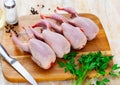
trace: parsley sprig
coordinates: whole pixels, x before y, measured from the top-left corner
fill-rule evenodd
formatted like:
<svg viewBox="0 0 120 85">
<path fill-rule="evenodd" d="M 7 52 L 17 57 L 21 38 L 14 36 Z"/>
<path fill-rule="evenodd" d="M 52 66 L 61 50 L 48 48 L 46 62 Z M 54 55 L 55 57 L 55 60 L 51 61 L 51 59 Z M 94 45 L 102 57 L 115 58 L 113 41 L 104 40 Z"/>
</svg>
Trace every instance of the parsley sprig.
<svg viewBox="0 0 120 85">
<path fill-rule="evenodd" d="M 96 83 L 96 85 L 106 85 L 106 83 L 110 82 L 110 80 L 106 78 L 105 78 L 101 80 L 98 80 Z"/>
<path fill-rule="evenodd" d="M 79 57 L 77 61 L 79 62 L 77 63 L 75 63 L 75 59 L 74 59 L 77 54 L 76 52 L 71 52 L 68 54 L 67 54 L 64 56 L 65 62 L 60 61 L 59 63 L 58 61 L 59 66 L 62 68 L 64 68 L 65 72 L 69 72 L 68 71 L 75 76 L 75 80 L 77 77 L 76 85 L 82 85 L 83 81 L 87 78 L 89 72 L 93 70 L 95 70 L 99 75 L 104 76 L 106 73 L 106 71 L 105 71 L 108 67 L 109 62 L 112 60 L 113 56 L 105 55 L 104 55 L 99 51 L 95 53 L 93 53 L 91 52 L 87 54 L 83 54 Z M 120 72 L 119 72 L 116 74 L 115 75 L 114 70 L 116 70 L 120 68 L 119 65 L 118 67 L 116 63 L 115 66 L 114 64 L 109 74 L 113 76 L 117 76 Z M 105 79 L 97 81 L 96 84 L 99 85 L 107 85 L 105 84 L 109 82 L 109 81 L 106 77 Z"/>
<path fill-rule="evenodd" d="M 120 75 L 120 71 L 116 72 L 115 71 L 119 69 L 120 69 L 120 65 L 119 67 L 118 64 L 114 64 L 112 67 L 112 68 L 109 74 L 110 74 L 110 76 L 114 77 L 118 77 Z"/>
</svg>

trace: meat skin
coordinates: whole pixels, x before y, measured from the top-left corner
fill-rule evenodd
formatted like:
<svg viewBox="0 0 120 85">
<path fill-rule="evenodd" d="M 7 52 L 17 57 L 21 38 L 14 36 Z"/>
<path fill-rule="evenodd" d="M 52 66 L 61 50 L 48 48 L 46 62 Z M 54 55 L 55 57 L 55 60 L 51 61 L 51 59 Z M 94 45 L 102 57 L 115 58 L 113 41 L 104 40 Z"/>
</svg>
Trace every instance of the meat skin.
<svg viewBox="0 0 120 85">
<path fill-rule="evenodd" d="M 83 32 L 81 30 L 80 31 L 78 27 L 75 27 L 67 23 L 62 23 L 61 26 L 62 27 L 64 36 L 68 39 L 71 44 L 74 50 L 75 49 L 81 49 L 86 45 L 87 41 L 87 39 Z"/>
<path fill-rule="evenodd" d="M 81 49 L 86 45 L 87 42 L 87 39 L 83 32 L 77 27 L 75 27 L 68 23 L 63 22 L 63 23 L 58 26 L 58 25 L 53 22 L 52 22 L 48 20 L 49 23 L 51 27 L 52 28 L 57 32 L 63 34 L 65 38 L 69 41 L 73 49 L 78 49 L 76 50 Z M 55 16 L 59 18 L 56 19 L 55 17 L 49 17 L 51 18 L 57 21 L 57 20 L 61 21 L 62 17 L 61 18 L 62 14 L 61 16 L 57 15 L 59 16 Z"/>
<path fill-rule="evenodd" d="M 42 41 L 41 41 L 37 39 L 33 36 L 30 36 L 34 34 L 32 34 L 30 35 L 29 33 L 33 33 L 28 29 L 30 28 L 25 28 L 27 34 L 29 34 L 29 35 L 28 35 L 30 39 L 29 40 L 27 43 L 24 43 L 18 39 L 18 36 L 17 38 L 13 31 L 11 31 L 12 35 L 12 39 L 15 44 L 21 49 L 24 51 L 28 52 L 32 54 L 32 60 L 38 65 L 42 68 L 44 69 L 48 69 L 51 68 L 51 64 L 53 64 L 55 62 L 56 58 L 56 56 L 54 52 L 49 46 L 50 45 L 48 45 Z"/>
<path fill-rule="evenodd" d="M 71 13 L 71 19 L 68 20 L 69 23 L 75 26 L 80 28 L 81 32 L 82 30 L 86 36 L 88 41 L 93 40 L 96 36 L 98 34 L 99 30 L 98 26 L 94 23 L 91 19 L 79 16 L 75 10 L 73 8 L 69 7 L 64 8 L 58 7 L 57 8 L 58 10 L 62 10 L 68 12 L 70 15 Z"/>
<path fill-rule="evenodd" d="M 41 20 L 41 21 L 37 23 L 39 25 L 32 25 L 38 27 L 44 26 L 40 23 L 43 22 L 47 22 L 47 24 L 45 23 L 43 24 L 46 24 L 46 29 L 44 29 L 41 33 L 37 33 L 37 30 L 36 33 L 40 35 L 37 36 L 42 35 L 43 40 L 53 49 L 57 56 L 57 57 L 62 58 L 63 58 L 64 54 L 66 54 L 70 52 L 71 46 L 68 40 L 62 35 L 58 33 L 56 33 L 50 30 L 51 28 L 49 23 L 45 20 Z M 35 31 L 34 28 L 33 30 Z M 50 26 L 47 26 L 48 25 Z"/>
<path fill-rule="evenodd" d="M 87 18 L 83 17 L 76 17 L 72 19 L 71 18 L 70 23 L 71 23 L 78 27 L 82 28 L 83 31 L 86 36 L 88 41 L 93 40 L 96 36 L 98 34 L 99 30 L 98 26 L 91 20 Z"/>
<path fill-rule="evenodd" d="M 54 23 L 48 22 L 50 23 L 52 28 L 53 28 L 58 32 L 57 28 L 58 29 L 60 29 L 59 32 L 59 33 L 63 34 L 65 38 L 69 41 L 72 47 L 72 48 L 77 50 L 81 49 L 86 45 L 87 41 L 87 39 L 83 32 L 81 30 L 80 31 L 78 27 L 75 27 L 69 24 L 70 23 L 64 23 L 66 22 L 63 23 L 59 26 Z"/>
</svg>

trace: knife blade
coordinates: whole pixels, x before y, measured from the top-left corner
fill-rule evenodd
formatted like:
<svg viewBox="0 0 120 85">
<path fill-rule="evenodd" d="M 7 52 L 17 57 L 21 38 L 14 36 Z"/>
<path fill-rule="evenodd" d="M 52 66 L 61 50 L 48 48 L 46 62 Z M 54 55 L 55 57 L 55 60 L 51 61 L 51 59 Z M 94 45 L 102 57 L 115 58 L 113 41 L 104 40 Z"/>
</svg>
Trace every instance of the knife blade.
<svg viewBox="0 0 120 85">
<path fill-rule="evenodd" d="M 17 71 L 20 73 L 18 74 L 21 74 L 27 81 L 33 85 L 38 85 L 36 81 L 34 79 L 22 65 L 14 58 L 10 57 L 10 56 L 6 50 L 2 45 L 0 42 L 0 53 L 3 58 Z"/>
</svg>

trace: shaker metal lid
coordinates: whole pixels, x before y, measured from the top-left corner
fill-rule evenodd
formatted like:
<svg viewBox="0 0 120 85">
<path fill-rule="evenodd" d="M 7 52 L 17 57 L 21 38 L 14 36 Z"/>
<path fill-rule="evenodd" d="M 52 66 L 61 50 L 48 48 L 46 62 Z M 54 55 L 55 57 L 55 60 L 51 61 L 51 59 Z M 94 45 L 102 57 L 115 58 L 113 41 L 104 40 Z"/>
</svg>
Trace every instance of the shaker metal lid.
<svg viewBox="0 0 120 85">
<path fill-rule="evenodd" d="M 16 5 L 14 0 L 5 0 L 4 5 L 4 7 L 10 9 L 15 7 L 15 5 Z"/>
</svg>

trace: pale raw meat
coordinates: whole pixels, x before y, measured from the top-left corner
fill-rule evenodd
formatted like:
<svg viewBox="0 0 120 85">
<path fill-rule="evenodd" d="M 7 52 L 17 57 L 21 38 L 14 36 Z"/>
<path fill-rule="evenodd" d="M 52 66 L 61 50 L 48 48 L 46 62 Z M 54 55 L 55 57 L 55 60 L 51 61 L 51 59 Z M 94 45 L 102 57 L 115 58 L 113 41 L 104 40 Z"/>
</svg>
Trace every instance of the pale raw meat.
<svg viewBox="0 0 120 85">
<path fill-rule="evenodd" d="M 70 44 L 66 38 L 62 35 L 58 33 L 56 33 L 50 30 L 50 27 L 49 22 L 48 24 L 46 20 L 41 20 L 41 21 L 33 26 L 34 27 L 45 26 L 46 24 L 46 29 L 43 29 L 42 33 L 37 33 L 39 32 L 35 31 L 35 29 L 32 29 L 32 31 L 34 31 L 34 34 L 35 32 L 37 36 L 41 38 L 48 44 L 49 44 L 49 46 L 53 49 L 57 56 L 57 57 L 62 58 L 63 58 L 64 54 L 66 54 L 70 52 L 71 45 Z"/>
<path fill-rule="evenodd" d="M 75 27 L 67 23 L 62 23 L 61 26 L 62 27 L 64 36 L 68 39 L 74 49 L 79 49 L 83 48 L 86 44 L 87 43 L 87 39 L 83 32 L 81 30 L 80 31 L 78 27 Z"/>
<path fill-rule="evenodd" d="M 34 62 L 40 66 L 40 67 L 44 69 L 48 69 L 52 66 L 56 59 L 56 56 L 53 50 L 45 43 L 35 38 L 33 32 L 28 29 L 30 28 L 27 28 L 25 29 L 27 34 L 28 34 L 29 38 L 30 38 L 28 42 L 26 43 L 21 42 L 18 38 L 18 36 L 17 38 L 13 31 L 11 31 L 12 35 L 13 42 L 21 49 L 24 51 L 28 52 L 32 54 L 32 58 Z"/>
<path fill-rule="evenodd" d="M 76 17 L 72 19 L 71 18 L 70 23 L 71 23 L 78 27 L 82 28 L 81 29 L 84 33 L 89 41 L 94 39 L 98 33 L 99 31 L 99 29 L 97 25 L 91 20 L 87 18 L 83 17 Z"/>
<path fill-rule="evenodd" d="M 40 15 L 42 19 L 49 18 L 54 19 L 58 22 L 56 23 L 60 23 L 60 24 L 64 22 L 68 22 L 68 19 L 60 14 L 56 13 L 55 14 L 47 15 Z"/>
<path fill-rule="evenodd" d="M 88 18 L 78 16 L 77 12 L 72 8 L 70 7 L 63 8 L 57 7 L 58 10 L 63 10 L 69 13 L 70 15 L 71 13 L 71 20 L 70 18 L 69 23 L 73 24 L 78 27 L 82 28 L 82 30 L 86 36 L 88 40 L 91 40 L 95 38 L 99 31 L 99 29 L 97 25 L 91 20 Z"/>
<path fill-rule="evenodd" d="M 50 24 L 52 28 L 54 28 L 57 32 L 62 33 L 63 33 L 63 34 L 65 37 L 70 43 L 73 49 L 79 49 L 83 48 L 86 44 L 87 43 L 87 39 L 83 32 L 81 30 L 80 31 L 78 27 L 75 27 L 67 23 L 62 23 L 61 26 L 59 26 L 54 23 L 49 21 Z"/>
</svg>

